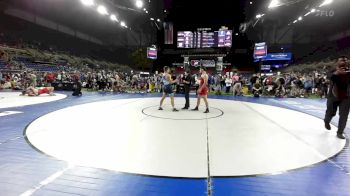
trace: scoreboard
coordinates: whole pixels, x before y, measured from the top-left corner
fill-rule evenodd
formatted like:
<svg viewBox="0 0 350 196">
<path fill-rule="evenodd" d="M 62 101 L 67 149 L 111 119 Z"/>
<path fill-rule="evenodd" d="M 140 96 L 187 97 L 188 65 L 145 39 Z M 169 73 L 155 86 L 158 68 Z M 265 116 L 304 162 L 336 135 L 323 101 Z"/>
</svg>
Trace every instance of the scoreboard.
<svg viewBox="0 0 350 196">
<path fill-rule="evenodd" d="M 177 34 L 177 47 L 180 48 L 207 48 L 224 47 L 228 47 L 228 48 L 232 47 L 232 30 L 228 30 L 227 28 L 222 28 L 217 31 L 211 31 L 211 29 L 207 28 L 205 29 L 198 29 L 198 30 L 194 32 L 190 31 L 178 31 Z"/>
</svg>

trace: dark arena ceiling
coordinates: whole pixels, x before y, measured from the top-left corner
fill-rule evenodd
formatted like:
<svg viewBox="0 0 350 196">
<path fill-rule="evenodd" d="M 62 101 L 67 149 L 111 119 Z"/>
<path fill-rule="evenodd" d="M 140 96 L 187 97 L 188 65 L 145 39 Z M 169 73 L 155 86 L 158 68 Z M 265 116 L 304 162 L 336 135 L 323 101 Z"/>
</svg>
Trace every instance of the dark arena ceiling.
<svg viewBox="0 0 350 196">
<path fill-rule="evenodd" d="M 136 8 L 134 4 L 134 0 L 95 0 L 95 2 L 105 5 L 110 13 L 115 13 L 119 19 L 125 21 L 130 29 L 123 29 L 117 24 L 113 23 L 107 18 L 96 13 L 94 9 L 89 7 L 83 6 L 79 0 L 2 0 L 0 3 L 0 9 L 17 8 L 30 12 L 68 26 L 88 33 L 107 42 L 112 42 L 116 35 L 127 33 L 128 31 L 139 32 L 152 36 L 156 36 L 157 32 L 162 29 L 162 21 L 173 22 L 175 26 L 175 30 L 193 30 L 197 28 L 212 28 L 216 29 L 222 26 L 226 26 L 238 33 L 241 23 L 249 23 L 247 31 L 255 28 L 254 33 L 261 31 L 261 28 L 269 28 L 269 24 L 277 24 L 279 28 L 290 27 L 299 31 L 303 31 L 313 33 L 317 32 L 321 35 L 330 34 L 347 30 L 349 26 L 348 23 L 350 4 L 350 0 L 333 0 L 332 4 L 321 9 L 319 9 L 328 13 L 333 13 L 331 17 L 311 15 L 307 17 L 304 17 L 303 21 L 293 24 L 293 21 L 307 13 L 311 8 L 316 7 L 321 4 L 325 0 L 279 0 L 281 6 L 271 9 L 267 8 L 272 0 L 217 0 L 213 1 L 193 0 L 145 0 L 144 3 L 149 13 L 147 14 L 142 10 Z M 151 22 L 150 18 L 160 19 L 159 23 Z M 256 14 L 265 14 L 260 20 L 256 18 Z M 254 39 L 254 36 L 248 37 L 248 39 Z"/>
<path fill-rule="evenodd" d="M 116 15 L 120 21 L 124 21 L 128 27 L 128 29 L 121 28 L 119 24 L 111 22 L 108 18 L 97 13 L 95 8 L 83 6 L 80 0 L 3 0 L 0 4 L 0 9 L 6 10 L 7 9 L 19 9 L 55 22 L 78 30 L 103 40 L 107 42 L 112 39 L 116 35 L 130 31 L 137 31 L 142 30 L 144 34 L 157 34 L 154 32 L 155 28 L 149 21 L 150 16 L 158 18 L 162 16 L 163 12 L 162 13 L 163 7 L 162 0 L 153 0 L 150 2 L 145 3 L 145 5 L 149 11 L 149 15 L 141 10 L 136 8 L 133 1 L 125 0 L 95 0 L 96 3 L 103 5 L 108 9 L 108 12 Z"/>
</svg>

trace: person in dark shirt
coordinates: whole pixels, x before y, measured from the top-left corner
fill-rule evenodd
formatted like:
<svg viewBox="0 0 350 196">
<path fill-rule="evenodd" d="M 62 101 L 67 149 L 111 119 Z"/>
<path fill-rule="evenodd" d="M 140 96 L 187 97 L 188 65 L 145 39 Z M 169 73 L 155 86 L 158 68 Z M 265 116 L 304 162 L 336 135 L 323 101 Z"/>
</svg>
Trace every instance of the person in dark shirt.
<svg viewBox="0 0 350 196">
<path fill-rule="evenodd" d="M 252 84 L 248 87 L 251 88 L 248 90 L 253 91 L 253 87 L 255 83 L 256 85 L 256 81 L 260 78 L 256 75 L 254 73 L 250 80 L 250 84 Z"/>
<path fill-rule="evenodd" d="M 324 121 L 325 123 L 325 128 L 329 130 L 331 129 L 330 123 L 332 119 L 336 114 L 339 107 L 339 121 L 338 126 L 337 137 L 341 139 L 347 139 L 344 135 L 344 129 L 345 129 L 350 108 L 350 84 L 349 61 L 347 57 L 340 57 L 337 59 L 336 70 L 332 72 L 328 75 L 331 82 L 330 88 L 330 92 L 328 93 L 327 102 L 327 108 Z"/>
<path fill-rule="evenodd" d="M 184 74 L 183 79 L 182 77 L 182 81 L 184 85 L 184 90 L 185 98 L 186 102 L 184 108 L 181 109 L 185 109 L 183 110 L 189 109 L 190 105 L 189 97 L 191 82 L 192 79 L 190 74 L 190 70 L 187 69 Z"/>
<path fill-rule="evenodd" d="M 260 96 L 262 93 L 262 85 L 261 85 L 259 80 L 255 80 L 255 83 L 253 85 L 252 90 L 254 97 L 260 97 Z"/>
</svg>

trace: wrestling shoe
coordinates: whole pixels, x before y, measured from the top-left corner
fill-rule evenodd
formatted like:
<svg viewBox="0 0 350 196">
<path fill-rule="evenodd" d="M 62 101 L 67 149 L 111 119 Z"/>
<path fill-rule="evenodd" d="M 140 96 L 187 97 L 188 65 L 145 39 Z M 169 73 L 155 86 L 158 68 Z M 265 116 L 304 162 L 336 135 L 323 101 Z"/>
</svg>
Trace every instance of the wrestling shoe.
<svg viewBox="0 0 350 196">
<path fill-rule="evenodd" d="M 198 107 L 193 108 L 195 109 L 191 109 L 191 111 L 198 111 L 199 110 Z"/>
<path fill-rule="evenodd" d="M 177 112 L 180 111 L 175 108 L 174 107 L 172 111 L 175 112 Z"/>
<path fill-rule="evenodd" d="M 330 124 L 325 122 L 325 127 L 327 130 L 331 130 L 331 128 Z"/>
<path fill-rule="evenodd" d="M 158 110 L 163 110 L 163 108 L 161 107 L 159 107 Z"/>
<path fill-rule="evenodd" d="M 346 136 L 345 138 L 344 134 L 337 133 L 337 137 L 340 139 L 346 139 Z"/>
<path fill-rule="evenodd" d="M 209 109 L 207 108 L 204 113 L 209 113 Z"/>
</svg>

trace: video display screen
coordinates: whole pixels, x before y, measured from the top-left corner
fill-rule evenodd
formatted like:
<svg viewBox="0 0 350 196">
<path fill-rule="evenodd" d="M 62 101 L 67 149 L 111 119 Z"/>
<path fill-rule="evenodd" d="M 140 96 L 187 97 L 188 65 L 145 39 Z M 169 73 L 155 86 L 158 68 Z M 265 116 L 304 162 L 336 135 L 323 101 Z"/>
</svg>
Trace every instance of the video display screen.
<svg viewBox="0 0 350 196">
<path fill-rule="evenodd" d="M 216 38 L 215 33 L 217 36 L 217 33 L 215 32 L 209 32 L 203 31 L 202 34 L 202 43 L 201 47 L 204 48 L 208 48 L 215 47 L 216 43 L 215 45 L 215 36 Z"/>
<path fill-rule="evenodd" d="M 152 59 L 157 59 L 157 49 L 155 48 L 149 48 L 151 47 L 147 48 L 147 58 Z"/>
<path fill-rule="evenodd" d="M 198 30 L 194 32 L 190 31 L 181 31 L 177 32 L 177 47 L 180 48 L 204 48 L 225 47 L 232 47 L 232 30 L 228 30 L 227 28 L 223 28 L 217 31 L 213 31 L 210 29 L 198 29 Z"/>
<path fill-rule="evenodd" d="M 232 47 L 232 30 L 219 30 L 218 35 L 218 47 Z"/>
<path fill-rule="evenodd" d="M 177 47 L 180 48 L 194 48 L 194 36 L 193 32 L 189 31 L 179 31 L 177 34 Z"/>
<path fill-rule="evenodd" d="M 254 53 L 254 59 L 262 59 L 266 57 L 267 55 L 267 46 L 265 42 L 261 42 L 263 43 L 257 43 L 255 44 Z"/>
</svg>

